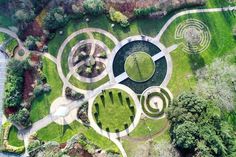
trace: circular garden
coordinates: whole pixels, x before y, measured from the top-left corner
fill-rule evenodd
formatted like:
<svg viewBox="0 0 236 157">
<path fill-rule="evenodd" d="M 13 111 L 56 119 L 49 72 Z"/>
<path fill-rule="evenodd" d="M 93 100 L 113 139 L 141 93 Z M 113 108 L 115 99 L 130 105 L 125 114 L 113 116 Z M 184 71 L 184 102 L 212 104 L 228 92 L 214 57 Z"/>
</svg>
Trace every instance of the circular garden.
<svg viewBox="0 0 236 157">
<path fill-rule="evenodd" d="M 115 89 L 111 89 L 103 90 L 95 99 L 93 105 L 92 111 L 93 117 L 100 128 L 107 131 L 107 132 L 111 132 L 113 133 L 122 131 L 128 128 L 134 120 L 136 111 L 136 107 L 132 98 L 129 94 L 122 90 L 114 88 Z"/>
<path fill-rule="evenodd" d="M 130 79 L 137 82 L 144 82 L 151 78 L 153 75 L 155 71 L 155 65 L 150 55 L 144 52 L 136 52 L 127 57 L 126 61 L 125 62 L 125 70 Z"/>
<path fill-rule="evenodd" d="M 132 89 L 135 93 L 140 94 L 146 89 L 151 86 L 160 86 L 165 79 L 167 72 L 167 61 L 165 57 L 164 56 L 154 62 L 153 61 L 151 57 L 161 52 L 160 48 L 156 45 L 149 41 L 141 40 L 142 39 L 135 41 L 130 41 L 119 49 L 116 54 L 113 61 L 113 72 L 115 77 L 119 76 L 120 75 L 125 72 L 128 74 L 128 78 L 120 82 L 118 82 Z M 141 58 L 143 57 L 147 58 L 145 59 Z M 135 58 L 139 58 L 135 60 Z M 140 69 L 137 68 L 139 67 Z"/>
<path fill-rule="evenodd" d="M 144 92 L 141 97 L 141 101 L 142 109 L 145 115 L 150 118 L 161 118 L 163 115 L 164 117 L 164 112 L 165 110 L 172 101 L 172 96 L 170 92 L 166 89 L 161 87 L 151 87 L 144 91 Z"/>
</svg>

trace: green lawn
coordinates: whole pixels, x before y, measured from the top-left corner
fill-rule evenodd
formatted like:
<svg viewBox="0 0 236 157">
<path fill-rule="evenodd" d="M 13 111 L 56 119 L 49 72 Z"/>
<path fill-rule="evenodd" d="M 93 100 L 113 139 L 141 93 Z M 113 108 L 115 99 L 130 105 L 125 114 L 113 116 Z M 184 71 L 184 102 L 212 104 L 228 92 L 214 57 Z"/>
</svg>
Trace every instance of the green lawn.
<svg viewBox="0 0 236 157">
<path fill-rule="evenodd" d="M 125 70 L 129 77 L 131 79 L 138 82 L 144 82 L 151 78 L 153 75 L 155 71 L 155 65 L 150 55 L 144 52 L 136 52 L 127 57 L 126 61 L 125 62 Z"/>
<path fill-rule="evenodd" d="M 189 18 L 194 18 L 200 20 L 206 24 L 211 32 L 212 40 L 208 49 L 200 54 L 194 55 L 190 55 L 184 52 L 181 47 L 177 48 L 175 51 L 171 52 L 171 56 L 173 61 L 173 72 L 172 77 L 168 86 L 171 91 L 174 95 L 178 95 L 180 93 L 185 90 L 189 90 L 194 87 L 196 83 L 195 72 L 199 69 L 209 64 L 216 58 L 221 57 L 231 52 L 235 49 L 236 45 L 235 40 L 232 35 L 232 30 L 236 23 L 235 19 L 230 13 L 227 12 L 223 13 L 204 13 L 192 14 L 184 16 L 179 17 L 174 21 L 163 35 L 161 41 L 166 47 L 170 46 L 174 44 L 178 44 L 174 37 L 175 30 L 178 25 L 179 24 Z"/>
<path fill-rule="evenodd" d="M 92 128 L 86 127 L 80 124 L 80 123 L 76 121 L 68 125 L 62 126 L 55 123 L 52 123 L 46 127 L 38 131 L 37 134 L 40 139 L 44 141 L 56 141 L 60 143 L 64 143 L 74 135 L 81 133 L 83 133 L 91 142 L 105 150 L 112 150 L 116 152 L 119 152 L 118 147 L 117 149 L 116 145 L 106 138 L 96 133 Z"/>
<path fill-rule="evenodd" d="M 92 111 L 94 118 L 97 122 L 101 122 L 102 126 L 99 126 L 103 128 L 101 129 L 107 130 L 108 127 L 110 132 L 115 132 L 118 128 L 120 132 L 121 131 L 125 129 L 125 125 L 126 123 L 129 127 L 132 122 L 131 118 L 130 120 L 130 116 L 134 117 L 135 109 L 131 110 L 126 100 L 127 97 L 129 97 L 130 102 L 129 104 L 134 106 L 135 107 L 133 99 L 129 96 L 126 92 L 119 89 L 109 89 L 111 90 L 106 90 L 105 92 L 98 95 L 95 100 L 94 103 Z M 121 96 L 118 96 L 119 91 L 121 94 Z M 95 113 L 99 113 L 96 117 Z"/>
<path fill-rule="evenodd" d="M 8 134 L 8 139 L 9 145 L 19 147 L 24 146 L 24 141 L 19 139 L 18 139 L 17 135 L 18 131 L 16 127 L 14 126 L 13 125 L 10 129 L 9 136 Z"/>
<path fill-rule="evenodd" d="M 109 77 L 107 76 L 102 79 L 99 81 L 94 83 L 90 83 L 82 82 L 78 80 L 73 76 L 72 76 L 69 81 L 71 84 L 81 89 L 86 90 L 91 90 L 95 89 L 109 81 Z"/>
<path fill-rule="evenodd" d="M 50 106 L 51 104 L 56 98 L 61 96 L 62 90 L 62 83 L 57 72 L 57 70 L 56 66 L 53 62 L 46 58 L 43 58 L 43 71 L 47 78 L 47 80 L 50 85 L 52 90 L 51 91 L 49 94 L 45 94 L 41 96 L 34 99 L 32 103 L 31 111 L 30 112 L 30 116 L 32 121 L 35 122 L 47 115 L 49 114 L 50 110 Z"/>
<path fill-rule="evenodd" d="M 140 120 L 139 124 L 138 125 L 135 129 L 129 136 L 132 137 L 145 137 L 156 134 L 157 133 L 161 131 L 167 124 L 168 123 L 166 118 L 165 118 L 158 120 L 154 120 L 146 118 L 147 119 L 144 119 Z"/>
</svg>

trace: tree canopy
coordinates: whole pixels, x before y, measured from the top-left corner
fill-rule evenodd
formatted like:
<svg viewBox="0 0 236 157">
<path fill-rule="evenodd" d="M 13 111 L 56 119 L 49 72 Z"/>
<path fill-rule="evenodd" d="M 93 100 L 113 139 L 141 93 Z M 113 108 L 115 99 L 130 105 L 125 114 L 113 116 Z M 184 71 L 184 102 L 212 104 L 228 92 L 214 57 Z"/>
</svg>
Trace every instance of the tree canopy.
<svg viewBox="0 0 236 157">
<path fill-rule="evenodd" d="M 220 156 L 223 157 L 230 156 L 236 152 L 235 142 L 235 136 L 231 127 L 224 121 L 222 117 L 220 108 L 213 104 L 207 102 L 203 99 L 195 94 L 191 93 L 183 93 L 176 99 L 170 107 L 167 112 L 168 118 L 171 124 L 170 132 L 171 138 L 175 146 L 181 150 L 189 151 L 193 152 L 196 156 L 199 155 L 202 157 Z"/>
<path fill-rule="evenodd" d="M 105 10 L 105 2 L 104 4 L 103 0 L 86 0 L 83 2 L 83 6 L 86 12 L 93 15 L 97 15 L 103 13 Z"/>
</svg>

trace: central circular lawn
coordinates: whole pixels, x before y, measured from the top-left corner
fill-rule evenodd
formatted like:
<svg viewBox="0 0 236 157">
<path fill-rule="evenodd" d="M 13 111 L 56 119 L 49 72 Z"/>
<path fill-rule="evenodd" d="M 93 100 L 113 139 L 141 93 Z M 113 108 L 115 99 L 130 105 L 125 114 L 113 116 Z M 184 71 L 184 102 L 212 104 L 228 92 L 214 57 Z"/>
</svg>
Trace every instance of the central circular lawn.
<svg viewBox="0 0 236 157">
<path fill-rule="evenodd" d="M 133 121 L 135 116 L 135 110 L 136 110 L 135 106 L 134 101 L 130 95 L 124 91 L 119 89 L 111 89 L 103 91 L 101 94 L 98 95 L 94 101 L 92 110 L 93 116 L 98 126 L 102 129 L 106 131 L 111 132 L 113 133 L 122 131 L 129 127 Z"/>
<path fill-rule="evenodd" d="M 125 62 L 125 70 L 130 79 L 137 82 L 144 82 L 150 79 L 153 75 L 155 71 L 155 64 L 152 59 L 150 55 L 144 52 L 139 51 L 141 52 L 136 52 L 127 57 L 126 61 Z"/>
</svg>

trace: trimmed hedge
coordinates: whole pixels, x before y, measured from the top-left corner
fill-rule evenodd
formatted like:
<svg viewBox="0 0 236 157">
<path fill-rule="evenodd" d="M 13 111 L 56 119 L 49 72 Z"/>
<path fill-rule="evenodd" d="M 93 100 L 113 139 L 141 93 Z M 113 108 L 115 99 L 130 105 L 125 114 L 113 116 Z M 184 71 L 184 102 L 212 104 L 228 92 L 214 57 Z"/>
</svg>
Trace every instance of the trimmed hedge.
<svg viewBox="0 0 236 157">
<path fill-rule="evenodd" d="M 159 109 L 158 109 L 151 107 L 151 104 L 150 106 L 149 102 L 151 98 L 156 96 L 161 98 L 163 102 L 163 109 L 165 105 L 166 108 L 166 102 L 167 104 L 165 97 L 160 93 L 154 92 L 156 93 L 152 93 L 148 95 L 146 101 L 146 105 L 149 111 L 152 112 L 159 112 Z"/>
</svg>

